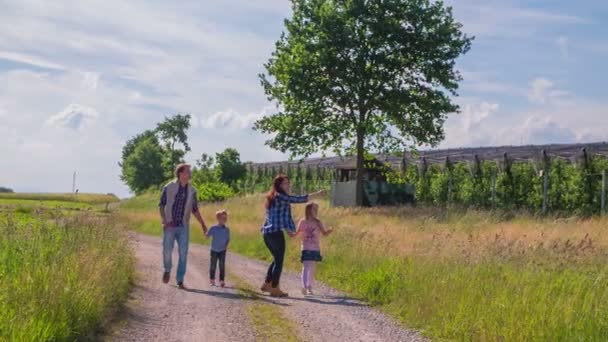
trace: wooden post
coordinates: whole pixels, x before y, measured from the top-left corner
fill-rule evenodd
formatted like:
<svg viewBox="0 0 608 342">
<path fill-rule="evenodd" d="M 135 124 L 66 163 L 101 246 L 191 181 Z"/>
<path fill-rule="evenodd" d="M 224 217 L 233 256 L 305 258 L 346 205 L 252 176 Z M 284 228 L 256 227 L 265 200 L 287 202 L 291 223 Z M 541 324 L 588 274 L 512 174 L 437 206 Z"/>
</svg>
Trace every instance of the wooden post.
<svg viewBox="0 0 608 342">
<path fill-rule="evenodd" d="M 607 181 L 608 183 L 607 175 L 607 171 L 603 169 L 602 176 L 602 184 L 601 203 L 601 211 L 602 215 L 606 215 L 607 213 L 606 203 L 607 189 Z"/>
<path fill-rule="evenodd" d="M 543 166 L 543 192 L 542 213 L 546 214 L 548 210 L 548 201 L 549 179 L 549 160 L 545 149 L 542 150 Z"/>
<path fill-rule="evenodd" d="M 496 180 L 497 176 L 496 172 L 493 172 L 491 181 L 492 183 L 492 209 L 495 209 L 496 207 Z"/>
<path fill-rule="evenodd" d="M 448 175 L 447 194 L 446 205 L 448 206 L 450 205 L 452 201 L 453 181 L 452 164 L 450 159 L 449 156 L 446 156 L 445 165 L 445 173 L 446 171 Z"/>
</svg>

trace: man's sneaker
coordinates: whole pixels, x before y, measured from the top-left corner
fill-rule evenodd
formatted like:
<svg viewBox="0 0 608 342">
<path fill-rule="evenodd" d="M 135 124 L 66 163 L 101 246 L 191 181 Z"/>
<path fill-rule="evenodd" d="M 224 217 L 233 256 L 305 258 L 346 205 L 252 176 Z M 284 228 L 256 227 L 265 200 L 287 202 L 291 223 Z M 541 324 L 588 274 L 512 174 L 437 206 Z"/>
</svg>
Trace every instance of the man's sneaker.
<svg viewBox="0 0 608 342">
<path fill-rule="evenodd" d="M 311 288 L 307 289 L 307 295 L 313 295 L 314 294 Z"/>
<path fill-rule="evenodd" d="M 265 282 L 260 289 L 263 292 L 270 292 L 272 287 L 271 286 L 271 282 Z"/>
<path fill-rule="evenodd" d="M 225 286 L 225 282 L 224 281 L 220 281 L 220 287 L 224 288 Z"/>
<path fill-rule="evenodd" d="M 288 297 L 288 293 L 284 292 L 277 286 L 278 287 L 271 287 L 270 292 L 270 296 L 273 297 Z"/>
<path fill-rule="evenodd" d="M 307 295 L 308 293 L 306 288 L 302 288 L 301 291 L 302 295 Z"/>
<path fill-rule="evenodd" d="M 167 284 L 169 282 L 170 278 L 170 272 L 164 272 L 163 275 L 162 279 L 163 283 Z"/>
<path fill-rule="evenodd" d="M 210 286 L 216 286 L 215 280 L 214 279 L 210 279 Z"/>
<path fill-rule="evenodd" d="M 178 282 L 178 284 L 177 284 L 179 289 L 184 290 L 186 290 L 187 289 L 183 282 Z"/>
</svg>

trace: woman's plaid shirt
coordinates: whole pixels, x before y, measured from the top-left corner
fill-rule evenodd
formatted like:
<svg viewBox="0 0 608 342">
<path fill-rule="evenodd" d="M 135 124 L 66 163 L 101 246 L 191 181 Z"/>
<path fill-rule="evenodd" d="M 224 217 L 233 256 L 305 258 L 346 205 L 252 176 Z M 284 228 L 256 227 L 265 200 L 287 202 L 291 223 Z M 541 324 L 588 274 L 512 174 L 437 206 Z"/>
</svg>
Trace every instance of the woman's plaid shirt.
<svg viewBox="0 0 608 342">
<path fill-rule="evenodd" d="M 296 230 L 295 224 L 292 217 L 291 210 L 291 203 L 304 203 L 308 202 L 308 195 L 296 196 L 288 195 L 277 193 L 271 203 L 270 207 L 266 209 L 266 215 L 265 222 L 261 230 L 263 234 L 273 233 L 282 230 L 287 230 L 294 233 Z"/>
</svg>

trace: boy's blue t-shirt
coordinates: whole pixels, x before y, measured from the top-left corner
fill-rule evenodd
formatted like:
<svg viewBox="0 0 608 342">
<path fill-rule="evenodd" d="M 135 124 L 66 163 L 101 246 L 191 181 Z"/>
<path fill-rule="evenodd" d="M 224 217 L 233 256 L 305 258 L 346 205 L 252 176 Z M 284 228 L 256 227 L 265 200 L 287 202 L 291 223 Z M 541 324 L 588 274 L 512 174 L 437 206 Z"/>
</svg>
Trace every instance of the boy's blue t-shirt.
<svg viewBox="0 0 608 342">
<path fill-rule="evenodd" d="M 228 227 L 226 226 L 214 225 L 216 226 L 211 227 L 207 233 L 207 236 L 212 237 L 211 250 L 215 252 L 220 252 L 225 251 L 230 240 L 230 233 Z"/>
</svg>

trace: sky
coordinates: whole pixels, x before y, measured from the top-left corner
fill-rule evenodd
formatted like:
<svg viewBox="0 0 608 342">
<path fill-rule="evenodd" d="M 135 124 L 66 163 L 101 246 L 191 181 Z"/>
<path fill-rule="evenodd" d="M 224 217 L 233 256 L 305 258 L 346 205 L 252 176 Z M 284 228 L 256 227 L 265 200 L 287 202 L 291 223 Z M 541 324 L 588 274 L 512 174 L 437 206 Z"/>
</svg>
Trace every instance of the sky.
<svg viewBox="0 0 608 342">
<path fill-rule="evenodd" d="M 255 120 L 273 111 L 257 79 L 283 29 L 283 19 L 291 14 L 288 0 L 232 0 L 228 1 L 194 0 L 62 1 L 0 0 L 0 186 L 8 186 L 17 191 L 70 192 L 72 187 L 72 173 L 77 172 L 77 188 L 82 192 L 111 192 L 123 197 L 129 195 L 128 188 L 119 180 L 121 148 L 130 137 L 177 113 L 190 113 L 193 118 L 188 140 L 193 150 L 186 157 L 192 163 L 203 153 L 213 154 L 229 147 L 237 147 L 244 161 L 282 160 L 286 156 L 263 145 L 268 137 L 250 129 Z M 608 65 L 608 1 L 600 0 L 446 0 L 466 33 L 476 37 L 469 53 L 458 60 L 457 67 L 464 77 L 456 101 L 461 107 L 461 113 L 450 115 L 445 127 L 446 138 L 439 147 L 454 147 L 608 141 Z"/>
</svg>

